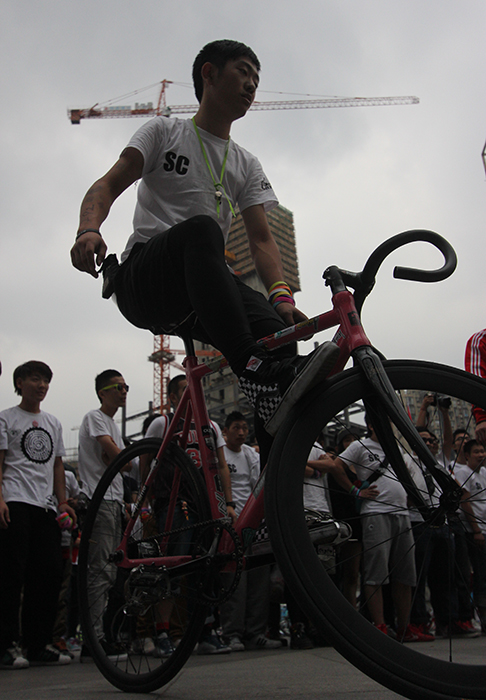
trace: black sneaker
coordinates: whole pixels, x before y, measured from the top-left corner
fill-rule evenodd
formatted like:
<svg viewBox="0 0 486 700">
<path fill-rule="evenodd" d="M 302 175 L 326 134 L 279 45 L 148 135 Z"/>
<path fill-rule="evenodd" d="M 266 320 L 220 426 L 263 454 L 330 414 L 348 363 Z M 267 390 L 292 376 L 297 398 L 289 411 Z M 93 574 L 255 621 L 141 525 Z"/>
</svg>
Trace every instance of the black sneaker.
<svg viewBox="0 0 486 700">
<path fill-rule="evenodd" d="M 334 366 L 339 354 L 339 347 L 334 343 L 329 341 L 324 343 L 307 356 L 299 356 L 279 361 L 271 358 L 263 359 L 252 356 L 239 380 L 239 386 L 251 404 L 265 423 L 265 428 L 268 433 L 275 435 L 290 409 L 307 391 L 326 377 Z"/>
<path fill-rule="evenodd" d="M 303 623 L 297 623 L 291 627 L 291 636 L 290 645 L 291 649 L 304 650 L 313 649 L 314 645 L 311 640 L 306 634 L 305 627 Z"/>
<path fill-rule="evenodd" d="M 18 670 L 30 667 L 29 661 L 24 656 L 20 648 L 17 643 L 13 643 L 11 647 L 6 650 L 2 655 L 0 651 L 0 669 Z"/>
<path fill-rule="evenodd" d="M 63 654 L 51 645 L 46 645 L 46 647 L 41 651 L 34 654 L 28 654 L 28 660 L 31 666 L 54 666 L 67 665 L 71 663 L 71 658 L 67 654 Z"/>
</svg>

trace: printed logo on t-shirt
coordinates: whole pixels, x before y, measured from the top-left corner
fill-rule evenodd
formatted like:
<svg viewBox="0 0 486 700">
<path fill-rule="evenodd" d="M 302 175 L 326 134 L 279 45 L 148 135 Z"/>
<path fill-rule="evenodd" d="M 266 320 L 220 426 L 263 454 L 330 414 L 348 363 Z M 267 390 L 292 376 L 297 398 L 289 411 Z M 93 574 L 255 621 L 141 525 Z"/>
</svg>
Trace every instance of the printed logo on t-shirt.
<svg viewBox="0 0 486 700">
<path fill-rule="evenodd" d="M 179 155 L 172 151 L 166 152 L 166 159 L 163 167 L 166 172 L 171 172 L 175 170 L 177 174 L 181 175 L 185 175 L 187 173 L 190 161 L 187 157 L 183 155 Z"/>
<path fill-rule="evenodd" d="M 31 427 L 23 435 L 21 441 L 21 448 L 25 457 L 33 462 L 42 464 L 48 462 L 52 456 L 53 452 L 53 444 L 51 436 L 45 429 L 38 427 Z"/>
<path fill-rule="evenodd" d="M 261 182 L 261 189 L 263 190 L 267 190 L 272 189 L 272 187 L 270 183 L 266 180 L 264 178 Z"/>
</svg>

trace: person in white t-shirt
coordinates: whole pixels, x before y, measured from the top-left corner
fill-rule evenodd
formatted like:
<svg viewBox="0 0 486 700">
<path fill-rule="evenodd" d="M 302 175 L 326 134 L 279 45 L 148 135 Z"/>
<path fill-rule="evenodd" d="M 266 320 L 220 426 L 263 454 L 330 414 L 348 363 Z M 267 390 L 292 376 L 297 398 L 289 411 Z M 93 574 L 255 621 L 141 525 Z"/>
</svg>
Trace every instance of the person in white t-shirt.
<svg viewBox="0 0 486 700">
<path fill-rule="evenodd" d="M 466 492 L 466 499 L 472 507 L 472 513 L 465 511 L 466 540 L 471 566 L 473 570 L 473 581 L 472 590 L 475 608 L 478 610 L 483 634 L 486 633 L 486 487 L 486 451 L 484 445 L 476 440 L 469 440 L 464 447 L 464 453 L 467 461 L 467 465 L 456 465 L 454 477 Z"/>
<path fill-rule="evenodd" d="M 365 599 L 373 622 L 377 628 L 386 634 L 388 633 L 384 615 L 382 584 L 391 579 L 391 587 L 396 616 L 397 633 L 401 641 L 433 641 L 433 637 L 411 629 L 409 623 L 411 604 L 411 590 L 416 584 L 416 574 L 413 547 L 414 543 L 407 504 L 407 494 L 387 460 L 370 421 L 367 417 L 366 423 L 369 431 L 369 437 L 353 441 L 335 460 L 343 466 L 352 465 L 360 481 L 365 482 L 375 473 L 378 477 L 374 482 L 379 492 L 374 500 L 366 500 L 362 503 L 361 512 L 363 532 L 363 586 Z"/>
<path fill-rule="evenodd" d="M 101 405 L 84 416 L 79 431 L 79 474 L 81 482 L 81 491 L 90 499 L 106 469 L 125 446 L 114 417 L 119 408 L 125 405 L 129 388 L 120 372 L 109 368 L 95 378 L 95 389 Z M 119 473 L 106 492 L 103 502 L 100 506 L 91 538 L 99 544 L 90 547 L 88 591 L 96 633 L 108 656 L 120 659 L 120 655 L 112 640 L 105 638 L 103 622 L 110 590 L 115 584 L 117 573 L 116 565 L 108 562 L 109 557 L 115 550 L 121 540 L 124 501 L 123 480 Z M 91 657 L 87 646 L 83 645 L 81 652 L 81 660 L 87 660 Z"/>
<path fill-rule="evenodd" d="M 41 410 L 40 405 L 47 395 L 52 375 L 51 369 L 41 361 L 30 361 L 16 368 L 13 376 L 15 392 L 21 396 L 20 404 L 0 412 L 0 668 L 21 669 L 33 665 L 56 665 L 70 663 L 70 657 L 62 654 L 51 645 L 53 629 L 62 577 L 61 531 L 56 519 L 58 509 L 51 497 L 54 491 L 61 513 L 67 513 L 75 525 L 76 517 L 74 510 L 67 504 L 63 461 L 64 449 L 60 420 Z M 27 659 L 20 650 L 19 615 L 22 589 L 22 642 L 27 651 Z"/>
<path fill-rule="evenodd" d="M 270 570 L 268 566 L 242 571 L 241 579 L 236 590 L 220 607 L 221 622 L 224 635 L 233 651 L 268 649 L 280 648 L 281 641 L 269 639 L 265 634 L 267 625 L 270 588 Z M 223 431 L 226 443 L 224 451 L 231 477 L 232 492 L 236 513 L 240 514 L 259 478 L 260 472 L 260 461 L 258 453 L 246 443 L 248 436 L 248 425 L 242 413 L 235 411 L 227 416 Z"/>
<path fill-rule="evenodd" d="M 225 442 L 220 428 L 216 422 L 211 422 L 218 463 L 219 474 L 226 504 L 226 514 L 234 521 L 236 520 L 235 505 L 232 498 L 232 489 L 230 476 L 223 449 Z M 158 635 L 154 641 L 157 654 L 161 656 L 169 656 L 174 649 L 170 626 L 170 619 L 173 603 L 171 599 L 167 599 L 159 604 L 159 620 L 157 624 Z M 197 649 L 199 655 L 218 655 L 230 652 L 230 648 L 222 642 L 215 629 L 215 618 L 211 611 L 207 618 L 199 639 Z M 170 380 L 168 388 L 168 397 L 170 406 L 174 411 L 178 407 L 183 394 L 187 386 L 186 375 L 180 374 Z M 149 424 L 145 437 L 163 439 L 173 417 L 173 413 L 158 416 Z M 186 450 L 197 468 L 201 467 L 201 456 L 197 433 L 193 423 L 188 433 Z M 172 553 L 184 554 L 188 552 L 190 543 L 193 537 L 193 532 L 187 531 L 172 543 Z M 185 524 L 187 519 L 180 506 L 176 506 L 173 525 L 177 528 Z M 172 483 L 173 474 L 168 464 L 163 471 L 163 479 L 165 483 Z M 159 515 L 159 531 L 164 531 L 165 511 Z M 141 472 L 145 469 L 145 459 L 142 457 Z M 162 469 L 157 474 L 162 476 Z M 148 639 L 144 641 L 146 648 Z M 163 493 L 165 488 L 161 484 Z"/>
<path fill-rule="evenodd" d="M 257 158 L 230 140 L 231 124 L 245 115 L 254 101 L 259 81 L 260 62 L 252 49 L 237 41 L 217 40 L 204 46 L 193 63 L 193 79 L 199 108 L 191 120 L 157 117 L 140 128 L 122 152 L 116 164 L 88 190 L 81 206 L 79 227 L 71 254 L 73 266 L 98 278 L 97 265 L 102 265 L 108 248 L 99 230 L 116 198 L 136 181 L 140 180 L 133 232 L 122 257 L 121 267 L 113 257 L 105 259 L 105 297 L 114 292 L 121 312 L 133 324 L 157 334 L 186 334 L 219 348 L 240 380 L 240 387 L 255 408 L 260 421 L 258 441 L 265 455 L 270 439 L 261 426 L 274 416 L 273 431 L 299 397 L 328 373 L 339 351 L 334 343 L 325 343 L 307 357 L 295 357 L 296 347 L 289 344 L 270 356 L 255 341 L 307 318 L 295 306 L 292 290 L 286 283 L 280 253 L 269 226 L 266 213 L 278 205 L 277 198 Z M 244 223 L 255 268 L 269 294 L 269 300 L 238 280 L 225 263 L 224 250 L 231 222 L 239 208 Z"/>
</svg>

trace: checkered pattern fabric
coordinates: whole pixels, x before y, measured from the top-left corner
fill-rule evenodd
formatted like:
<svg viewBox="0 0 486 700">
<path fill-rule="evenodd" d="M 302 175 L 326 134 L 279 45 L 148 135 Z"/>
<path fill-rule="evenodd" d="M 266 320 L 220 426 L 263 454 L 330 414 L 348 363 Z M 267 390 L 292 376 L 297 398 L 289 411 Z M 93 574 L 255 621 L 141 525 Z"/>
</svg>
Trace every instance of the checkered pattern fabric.
<svg viewBox="0 0 486 700">
<path fill-rule="evenodd" d="M 241 390 L 245 395 L 250 403 L 256 410 L 263 421 L 266 422 L 271 418 L 281 401 L 282 396 L 276 383 L 268 385 L 262 384 L 244 377 L 240 377 L 239 382 L 239 386 Z"/>
</svg>

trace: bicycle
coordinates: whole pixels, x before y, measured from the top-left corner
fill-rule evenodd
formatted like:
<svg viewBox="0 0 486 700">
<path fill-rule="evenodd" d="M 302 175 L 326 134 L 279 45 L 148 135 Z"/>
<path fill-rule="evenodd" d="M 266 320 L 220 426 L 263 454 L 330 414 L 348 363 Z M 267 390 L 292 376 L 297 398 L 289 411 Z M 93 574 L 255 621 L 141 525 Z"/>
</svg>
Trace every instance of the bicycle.
<svg viewBox="0 0 486 700">
<path fill-rule="evenodd" d="M 218 474 L 214 444 L 201 383 L 203 377 L 222 366 L 224 358 L 198 365 L 191 339 L 185 337 L 187 387 L 163 440 L 139 440 L 118 455 L 98 485 L 85 519 L 79 557 L 81 617 L 84 637 L 101 672 L 115 687 L 132 692 L 149 692 L 172 680 L 190 656 L 204 624 L 208 607 L 227 598 L 237 585 L 241 569 L 277 560 L 285 579 L 307 615 L 347 659 L 378 682 L 410 698 L 486 698 L 486 665 L 465 664 L 453 656 L 453 642 L 435 642 L 433 656 L 413 650 L 379 631 L 346 600 L 321 562 L 318 545 L 337 547 L 349 538 L 349 526 L 330 517 L 309 514 L 303 507 L 303 474 L 311 447 L 326 427 L 332 432 L 370 410 L 379 440 L 397 477 L 427 524 L 434 528 L 453 519 L 460 508 L 462 490 L 450 475 L 441 469 L 414 426 L 404 401 L 413 389 L 456 397 L 469 407 L 467 421 L 471 422 L 471 405 L 486 406 L 486 386 L 483 380 L 460 370 L 429 362 L 384 360 L 365 335 L 360 318 L 364 300 L 372 290 L 379 267 L 391 252 L 413 241 L 426 241 L 442 251 L 445 264 L 435 271 L 396 267 L 394 277 L 431 283 L 451 276 L 457 263 L 452 246 L 435 232 L 419 230 L 400 233 L 376 248 L 359 274 L 330 267 L 322 274 L 332 293 L 333 309 L 260 341 L 270 351 L 281 344 L 307 339 L 322 330 L 338 327 L 333 339 L 340 351 L 330 376 L 301 399 L 278 429 L 266 468 L 234 527 L 229 522 Z M 97 544 L 91 537 L 101 501 L 110 495 L 111 482 L 137 458 L 147 465 L 140 489 L 127 512 L 123 538 L 105 567 L 116 567 L 117 579 L 104 615 L 105 635 L 120 649 L 119 657 L 109 657 L 94 632 L 93 601 L 90 597 L 89 559 Z M 411 478 L 403 459 L 403 450 L 416 454 L 441 490 L 440 504 L 432 507 Z M 164 606 L 178 647 L 169 657 L 156 659 L 143 649 L 146 641 L 155 638 Z M 198 469 L 184 450 L 191 429 L 197 432 L 202 467 Z M 231 584 L 222 586 L 220 572 L 232 572 Z M 264 516 L 271 539 L 261 539 Z M 343 370 L 350 356 L 356 367 Z"/>
</svg>

